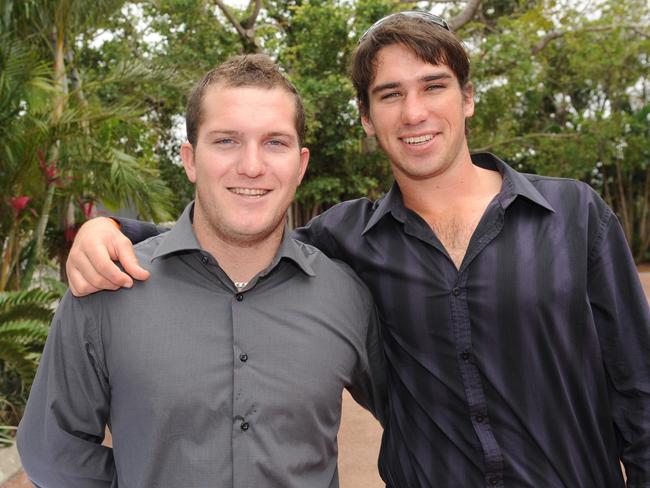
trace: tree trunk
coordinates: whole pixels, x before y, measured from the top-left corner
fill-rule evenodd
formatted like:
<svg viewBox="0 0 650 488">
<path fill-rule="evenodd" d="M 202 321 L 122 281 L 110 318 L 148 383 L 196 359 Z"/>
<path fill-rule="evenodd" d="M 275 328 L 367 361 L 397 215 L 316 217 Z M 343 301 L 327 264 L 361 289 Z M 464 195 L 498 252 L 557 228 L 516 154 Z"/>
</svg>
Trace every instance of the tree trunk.
<svg viewBox="0 0 650 488">
<path fill-rule="evenodd" d="M 642 208 L 640 214 L 639 234 L 640 238 L 639 247 L 635 255 L 635 260 L 638 262 L 643 262 L 650 247 L 650 208 L 649 210 L 650 202 L 650 167 L 646 168 L 644 191 L 642 197 Z"/>
<path fill-rule="evenodd" d="M 52 125 L 56 126 L 62 117 L 66 102 L 68 90 L 65 63 L 65 29 L 60 25 L 55 25 L 52 32 L 54 57 L 54 79 L 56 88 L 52 118 Z M 31 283 L 36 266 L 43 259 L 43 244 L 51 210 L 56 186 L 54 181 L 51 181 L 46 172 L 46 193 L 34 236 L 34 246 L 27 262 L 26 269 L 21 281 L 21 286 L 27 288 Z M 54 165 L 59 161 L 60 144 L 57 140 L 51 147 L 50 153 L 45 159 L 45 167 L 49 162 Z"/>
<path fill-rule="evenodd" d="M 633 233 L 628 207 L 627 197 L 623 180 L 623 176 L 621 168 L 621 163 L 619 159 L 615 159 L 616 177 L 617 186 L 619 201 L 619 211 L 623 227 L 628 243 L 632 244 Z"/>
</svg>

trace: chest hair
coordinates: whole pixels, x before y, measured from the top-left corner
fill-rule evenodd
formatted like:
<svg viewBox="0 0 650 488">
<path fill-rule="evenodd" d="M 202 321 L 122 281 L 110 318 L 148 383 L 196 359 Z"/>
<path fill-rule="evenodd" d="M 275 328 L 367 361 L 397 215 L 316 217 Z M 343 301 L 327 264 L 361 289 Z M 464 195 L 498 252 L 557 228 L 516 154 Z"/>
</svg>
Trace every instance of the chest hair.
<svg viewBox="0 0 650 488">
<path fill-rule="evenodd" d="M 469 243 L 481 217 L 481 213 L 468 215 L 463 215 L 459 213 L 453 213 L 445 215 L 437 215 L 436 218 L 429 220 L 430 226 L 444 247 L 454 263 L 457 269 L 459 269 L 467 250 Z"/>
</svg>

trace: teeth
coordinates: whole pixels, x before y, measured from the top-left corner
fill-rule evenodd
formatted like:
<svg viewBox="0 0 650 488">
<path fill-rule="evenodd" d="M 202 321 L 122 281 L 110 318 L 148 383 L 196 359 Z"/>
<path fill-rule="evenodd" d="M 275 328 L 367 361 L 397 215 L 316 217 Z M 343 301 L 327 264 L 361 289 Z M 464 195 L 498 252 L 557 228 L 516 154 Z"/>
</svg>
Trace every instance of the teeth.
<svg viewBox="0 0 650 488">
<path fill-rule="evenodd" d="M 265 195 L 269 191 L 267 190 L 262 189 L 244 188 L 230 188 L 230 191 L 236 194 L 240 195 L 251 196 L 255 196 L 257 197 Z"/>
<path fill-rule="evenodd" d="M 418 144 L 426 142 L 432 139 L 434 135 L 430 134 L 426 134 L 428 135 L 424 135 L 415 137 L 407 137 L 401 139 L 408 144 Z"/>
</svg>

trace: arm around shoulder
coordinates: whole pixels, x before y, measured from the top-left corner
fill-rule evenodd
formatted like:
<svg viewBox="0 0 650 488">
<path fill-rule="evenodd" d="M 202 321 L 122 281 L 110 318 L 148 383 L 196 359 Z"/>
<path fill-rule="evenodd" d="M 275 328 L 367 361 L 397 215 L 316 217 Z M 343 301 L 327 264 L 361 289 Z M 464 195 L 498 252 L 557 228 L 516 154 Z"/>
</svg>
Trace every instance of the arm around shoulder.
<svg viewBox="0 0 650 488">
<path fill-rule="evenodd" d="M 91 220 L 82 225 L 75 239 L 66 263 L 66 269 L 71 290 L 74 295 L 81 296 L 96 292 L 105 289 L 116 289 L 120 287 L 132 287 L 133 279 L 146 280 L 149 274 L 145 269 L 139 266 L 130 240 L 119 230 L 111 219 L 100 217 Z M 118 261 L 122 264 L 124 272 L 113 262 Z"/>
</svg>

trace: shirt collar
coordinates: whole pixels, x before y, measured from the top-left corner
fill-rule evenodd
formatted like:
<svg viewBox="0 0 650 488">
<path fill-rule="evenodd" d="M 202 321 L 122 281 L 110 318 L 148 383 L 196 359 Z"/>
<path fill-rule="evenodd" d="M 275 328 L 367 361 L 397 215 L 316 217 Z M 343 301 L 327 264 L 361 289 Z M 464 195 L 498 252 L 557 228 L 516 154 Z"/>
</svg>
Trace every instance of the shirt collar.
<svg viewBox="0 0 650 488">
<path fill-rule="evenodd" d="M 491 153 L 484 152 L 472 154 L 472 162 L 476 165 L 485 169 L 493 170 L 497 170 L 501 173 L 503 180 L 502 187 L 498 197 L 504 208 L 506 208 L 519 196 L 523 197 L 536 204 L 552 212 L 555 212 L 552 206 L 542 194 L 538 191 L 525 174 L 520 173 Z"/>
<path fill-rule="evenodd" d="M 194 201 L 187 205 L 187 206 L 174 226 L 162 236 L 160 244 L 152 255 L 151 261 L 157 258 L 180 252 L 194 251 L 201 252 L 202 249 L 196 237 L 192 226 L 194 206 Z M 316 274 L 309 262 L 305 253 L 304 246 L 291 238 L 291 233 L 285 225 L 281 243 L 271 264 L 261 275 L 267 274 L 279 263 L 282 258 L 285 258 L 295 262 L 302 271 L 309 276 L 315 276 Z"/>
<path fill-rule="evenodd" d="M 192 226 L 194 201 L 187 205 L 182 214 L 170 231 L 165 233 L 162 237 L 159 245 L 156 249 L 151 258 L 152 261 L 160 257 L 179 252 L 186 251 L 201 251 L 202 249 L 194 233 Z"/>
<path fill-rule="evenodd" d="M 368 231 L 389 212 L 400 222 L 404 222 L 406 217 L 406 208 L 404 207 L 402 194 L 400 189 L 396 182 L 393 182 L 391 188 L 387 194 L 375 203 L 375 209 L 363 231 L 362 234 L 364 234 Z"/>
<path fill-rule="evenodd" d="M 471 154 L 472 163 L 482 168 L 499 171 L 503 179 L 502 187 L 498 197 L 503 207 L 506 208 L 514 201 L 517 196 L 521 196 L 550 211 L 555 212 L 550 204 L 525 176 L 524 174 L 518 172 L 494 155 L 488 152 Z M 383 198 L 376 202 L 374 211 L 363 231 L 363 235 L 372 228 L 389 212 L 400 222 L 404 222 L 406 218 L 406 210 L 401 192 L 395 181 L 390 190 Z"/>
<path fill-rule="evenodd" d="M 292 238 L 290 229 L 285 225 L 283 237 L 278 250 L 271 264 L 261 275 L 267 274 L 284 258 L 291 260 L 308 276 L 317 276 L 309 262 L 307 250 L 305 246 Z"/>
</svg>

